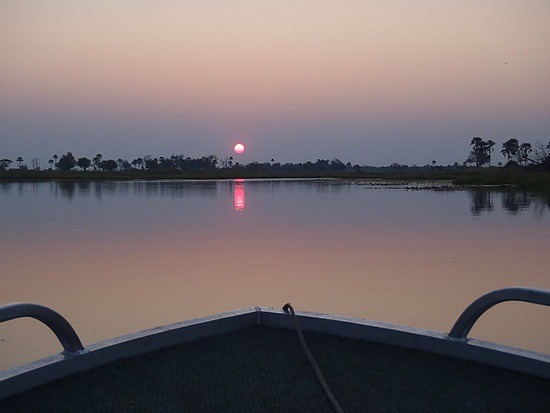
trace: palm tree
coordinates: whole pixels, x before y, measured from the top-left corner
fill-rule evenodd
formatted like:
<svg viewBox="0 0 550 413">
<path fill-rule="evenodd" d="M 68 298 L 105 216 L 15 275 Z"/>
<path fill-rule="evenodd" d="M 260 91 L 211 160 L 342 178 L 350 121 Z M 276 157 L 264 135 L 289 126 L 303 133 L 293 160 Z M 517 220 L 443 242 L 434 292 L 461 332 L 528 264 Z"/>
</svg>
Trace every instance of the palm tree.
<svg viewBox="0 0 550 413">
<path fill-rule="evenodd" d="M 503 156 L 507 157 L 508 162 L 509 161 L 514 158 L 517 154 L 519 149 L 519 144 L 517 139 L 513 138 L 512 138 L 507 141 L 503 143 L 501 152 Z"/>
<path fill-rule="evenodd" d="M 469 144 L 473 147 L 466 162 L 469 163 L 475 163 L 477 167 L 481 167 L 488 163 L 490 167 L 491 157 L 491 153 L 495 144 L 492 140 L 485 141 L 479 137 L 474 137 Z"/>
<path fill-rule="evenodd" d="M 468 163 L 475 163 L 476 167 L 480 167 L 487 163 L 486 154 L 485 148 L 487 143 L 483 141 L 481 137 L 473 137 L 469 145 L 472 146 L 472 149 L 469 156 L 467 160 Z"/>
<path fill-rule="evenodd" d="M 16 159 L 16 163 L 17 162 L 20 169 L 22 168 L 23 160 L 24 159 L 20 156 Z"/>
</svg>

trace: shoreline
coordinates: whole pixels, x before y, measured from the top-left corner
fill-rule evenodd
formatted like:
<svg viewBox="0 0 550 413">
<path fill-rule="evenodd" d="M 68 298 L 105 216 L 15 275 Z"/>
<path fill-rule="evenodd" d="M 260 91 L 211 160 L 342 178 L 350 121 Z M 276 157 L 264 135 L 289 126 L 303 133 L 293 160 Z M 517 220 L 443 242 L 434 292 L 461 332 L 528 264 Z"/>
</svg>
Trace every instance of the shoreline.
<svg viewBox="0 0 550 413">
<path fill-rule="evenodd" d="M 550 173 L 544 171 L 522 170 L 512 170 L 501 168 L 466 168 L 454 169 L 414 170 L 374 171 L 350 171 L 336 172 L 332 171 L 320 172 L 307 171 L 301 172 L 273 172 L 251 171 L 243 167 L 210 170 L 184 171 L 167 170 L 163 171 L 113 171 L 109 172 L 101 171 L 59 171 L 49 170 L 39 171 L 14 169 L 0 172 L 0 182 L 75 181 L 113 181 L 142 180 L 212 180 L 235 179 L 322 179 L 403 181 L 407 182 L 420 181 L 447 181 L 458 187 L 499 187 L 530 191 L 550 196 Z"/>
</svg>

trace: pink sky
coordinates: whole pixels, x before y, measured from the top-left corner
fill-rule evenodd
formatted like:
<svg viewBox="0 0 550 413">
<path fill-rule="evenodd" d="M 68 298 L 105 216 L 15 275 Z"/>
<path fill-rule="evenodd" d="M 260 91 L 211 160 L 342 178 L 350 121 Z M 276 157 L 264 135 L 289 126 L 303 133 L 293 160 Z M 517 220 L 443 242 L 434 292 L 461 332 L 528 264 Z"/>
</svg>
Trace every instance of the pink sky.
<svg viewBox="0 0 550 413">
<path fill-rule="evenodd" d="M 550 2 L 543 1 L 287 1 L 267 2 L 238 0 L 216 1 L 25 1 L 7 0 L 0 2 L 0 157 L 40 157 L 44 167 L 52 154 L 71 151 L 78 156 L 136 157 L 148 154 L 155 156 L 182 153 L 191 156 L 229 154 L 236 140 L 247 144 L 246 160 L 302 161 L 336 157 L 356 163 L 378 165 L 394 162 L 413 164 L 462 162 L 467 157 L 469 139 L 478 135 L 501 143 L 511 137 L 530 142 L 550 140 Z"/>
</svg>

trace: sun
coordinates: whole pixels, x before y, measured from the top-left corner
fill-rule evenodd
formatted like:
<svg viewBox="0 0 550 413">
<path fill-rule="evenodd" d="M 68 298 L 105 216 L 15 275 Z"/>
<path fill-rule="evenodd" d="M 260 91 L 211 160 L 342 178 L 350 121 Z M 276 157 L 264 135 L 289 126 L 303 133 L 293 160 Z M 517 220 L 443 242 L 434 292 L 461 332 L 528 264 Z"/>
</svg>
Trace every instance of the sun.
<svg viewBox="0 0 550 413">
<path fill-rule="evenodd" d="M 241 143 L 237 143 L 234 147 L 234 149 L 235 153 L 240 154 L 242 154 L 245 150 L 245 146 Z"/>
</svg>

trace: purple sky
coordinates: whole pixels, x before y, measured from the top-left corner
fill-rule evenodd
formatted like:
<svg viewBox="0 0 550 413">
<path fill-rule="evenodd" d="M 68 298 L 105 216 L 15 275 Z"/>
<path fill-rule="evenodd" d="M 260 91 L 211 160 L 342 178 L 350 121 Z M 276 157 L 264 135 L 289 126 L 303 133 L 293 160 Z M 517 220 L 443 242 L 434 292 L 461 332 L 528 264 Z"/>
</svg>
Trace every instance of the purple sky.
<svg viewBox="0 0 550 413">
<path fill-rule="evenodd" d="M 241 162 L 275 160 L 287 163 L 335 157 L 347 162 L 374 165 L 464 162 L 468 154 L 470 139 L 476 135 L 497 142 L 495 161 L 505 161 L 498 153 L 503 142 L 513 136 L 524 142 L 550 141 L 550 2 L 545 0 L 505 1 L 401 1 L 375 0 L 317 1 L 283 0 L 268 2 L 252 0 L 194 1 L 3 0 L 0 4 L 0 158 L 40 158 L 43 168 L 54 153 L 72 152 L 76 156 L 134 159 L 145 155 L 228 156 L 237 140 L 248 147 Z"/>
</svg>

